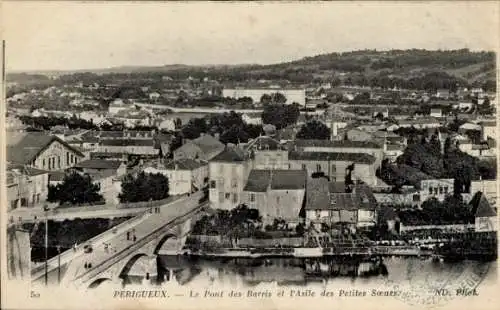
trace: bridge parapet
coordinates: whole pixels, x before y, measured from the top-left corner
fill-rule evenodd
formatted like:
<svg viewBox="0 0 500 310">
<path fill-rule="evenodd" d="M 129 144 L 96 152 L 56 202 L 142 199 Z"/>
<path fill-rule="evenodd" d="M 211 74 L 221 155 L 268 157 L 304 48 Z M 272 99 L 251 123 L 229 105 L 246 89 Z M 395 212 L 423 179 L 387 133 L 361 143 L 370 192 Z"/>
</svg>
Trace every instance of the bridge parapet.
<svg viewBox="0 0 500 310">
<path fill-rule="evenodd" d="M 115 253 L 105 258 L 101 264 L 97 265 L 72 279 L 73 285 L 78 286 L 84 286 L 92 282 L 97 279 L 102 277 L 101 274 L 106 270 L 116 265 L 120 265 L 119 262 L 124 261 L 126 262 L 136 254 L 143 254 L 149 256 L 156 256 L 155 250 L 159 247 L 159 240 L 165 242 L 165 236 L 169 235 L 178 239 L 184 234 L 190 231 L 191 225 L 190 218 L 200 211 L 201 207 L 198 203 L 201 194 L 192 195 L 191 200 L 186 201 L 184 207 L 189 208 L 189 204 L 194 204 L 190 211 L 164 224 L 147 235 L 131 244 L 122 250 Z M 120 275 L 119 266 L 112 275 L 116 277 Z"/>
</svg>

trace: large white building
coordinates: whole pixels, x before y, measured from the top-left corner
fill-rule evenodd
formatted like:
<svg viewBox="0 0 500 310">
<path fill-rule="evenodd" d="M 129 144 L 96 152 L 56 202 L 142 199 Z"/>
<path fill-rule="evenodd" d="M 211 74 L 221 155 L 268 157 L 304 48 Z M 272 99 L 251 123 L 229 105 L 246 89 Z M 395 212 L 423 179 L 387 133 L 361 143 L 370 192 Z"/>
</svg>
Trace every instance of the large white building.
<svg viewBox="0 0 500 310">
<path fill-rule="evenodd" d="M 262 95 L 267 94 L 280 93 L 284 95 L 287 99 L 286 104 L 291 104 L 295 102 L 302 106 L 305 106 L 305 102 L 306 94 L 305 89 L 277 88 L 278 89 L 270 88 L 230 88 L 226 89 L 223 89 L 223 97 L 229 97 L 239 99 L 237 98 L 248 97 L 252 98 L 253 102 L 260 102 Z"/>
</svg>

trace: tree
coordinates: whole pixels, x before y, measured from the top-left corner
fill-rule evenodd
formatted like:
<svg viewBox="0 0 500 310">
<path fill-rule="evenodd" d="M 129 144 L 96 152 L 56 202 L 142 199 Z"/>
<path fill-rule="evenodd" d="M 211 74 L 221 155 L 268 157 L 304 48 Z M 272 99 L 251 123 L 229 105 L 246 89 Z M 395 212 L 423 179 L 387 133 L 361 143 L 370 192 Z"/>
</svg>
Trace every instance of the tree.
<svg viewBox="0 0 500 310">
<path fill-rule="evenodd" d="M 274 125 L 278 130 L 292 124 L 296 123 L 297 120 L 300 114 L 299 106 L 296 104 L 289 105 L 277 104 L 265 104 L 262 114 L 262 120 L 264 124 L 269 124 Z"/>
<path fill-rule="evenodd" d="M 282 104 L 286 103 L 287 99 L 285 95 L 279 92 L 277 92 L 272 94 L 271 93 L 272 101 L 273 103 Z"/>
<path fill-rule="evenodd" d="M 169 181 L 167 177 L 160 173 L 155 174 L 142 172 L 135 177 L 129 174 L 124 179 L 121 186 L 122 190 L 118 197 L 122 203 L 131 202 L 135 202 L 155 200 L 161 200 L 167 198 L 169 195 Z"/>
<path fill-rule="evenodd" d="M 312 120 L 303 125 L 300 130 L 297 134 L 297 138 L 302 139 L 315 139 L 326 140 L 330 139 L 330 134 L 331 136 L 330 130 L 326 125 L 321 122 L 316 120 Z"/>
<path fill-rule="evenodd" d="M 48 202 L 59 202 L 59 204 L 69 203 L 73 205 L 80 204 L 98 202 L 103 200 L 103 197 L 99 194 L 100 186 L 93 183 L 89 175 L 82 175 L 74 171 L 73 173 L 69 174 L 64 177 L 63 182 L 55 186 L 49 184 Z"/>
<path fill-rule="evenodd" d="M 260 103 L 263 104 L 267 104 L 271 103 L 272 98 L 271 97 L 269 94 L 263 94 L 260 99 Z"/>
</svg>

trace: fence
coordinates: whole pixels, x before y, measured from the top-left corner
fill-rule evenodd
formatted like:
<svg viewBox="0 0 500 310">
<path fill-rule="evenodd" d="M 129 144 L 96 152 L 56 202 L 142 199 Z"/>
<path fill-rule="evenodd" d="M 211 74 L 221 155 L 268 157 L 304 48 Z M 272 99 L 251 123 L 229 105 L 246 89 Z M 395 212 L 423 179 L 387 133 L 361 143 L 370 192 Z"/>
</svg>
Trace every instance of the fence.
<svg viewBox="0 0 500 310">
<path fill-rule="evenodd" d="M 415 231 L 436 230 L 454 232 L 464 232 L 469 230 L 474 229 L 474 224 L 452 224 L 450 225 L 425 225 L 411 226 L 407 226 L 401 225 L 400 228 L 400 233 L 403 233 Z"/>
<path fill-rule="evenodd" d="M 286 247 L 299 247 L 303 246 L 304 242 L 304 238 L 293 237 L 289 238 L 283 238 L 267 239 L 245 238 L 238 239 L 236 245 L 239 247 L 253 247 L 258 248 L 279 247 L 277 246 Z"/>
</svg>

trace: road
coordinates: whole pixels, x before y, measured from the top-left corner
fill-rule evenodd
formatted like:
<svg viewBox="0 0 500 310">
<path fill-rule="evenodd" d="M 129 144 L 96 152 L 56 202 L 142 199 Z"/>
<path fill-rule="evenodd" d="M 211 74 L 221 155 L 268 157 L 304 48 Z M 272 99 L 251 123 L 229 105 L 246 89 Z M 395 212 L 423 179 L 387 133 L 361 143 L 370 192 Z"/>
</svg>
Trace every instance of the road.
<svg viewBox="0 0 500 310">
<path fill-rule="evenodd" d="M 148 237 L 155 231 L 163 227 L 168 223 L 178 218 L 183 216 L 200 207 L 198 202 L 203 193 L 199 192 L 188 197 L 182 198 L 165 206 L 160 208 L 160 213 L 156 213 L 150 214 L 129 229 L 122 230 L 113 235 L 113 237 L 106 241 L 108 247 L 104 247 L 104 242 L 92 243 L 93 252 L 76 256 L 71 262 L 65 275 L 65 283 L 81 277 L 89 272 L 97 270 L 104 263 L 108 262 L 113 259 L 116 259 L 117 255 L 126 255 L 128 249 L 141 243 L 142 239 Z M 92 267 L 89 269 L 85 269 L 85 263 L 89 263 Z M 131 239 L 127 240 L 127 232 L 130 232 Z M 135 234 L 136 241 L 132 240 Z"/>
<path fill-rule="evenodd" d="M 121 205 L 111 204 L 104 204 L 106 205 L 101 205 L 77 207 L 59 208 L 53 208 L 58 205 L 53 205 L 50 211 L 48 211 L 48 219 L 56 221 L 71 220 L 77 218 L 107 218 L 132 216 L 136 215 L 149 209 L 149 207 L 138 207 L 134 208 L 130 207 L 126 208 Z M 37 207 L 33 208 L 19 208 L 8 212 L 8 216 L 15 222 L 22 222 L 26 223 L 45 220 L 45 212 L 42 207 Z M 180 196 L 171 196 L 172 201 L 184 196 L 186 195 Z"/>
</svg>

